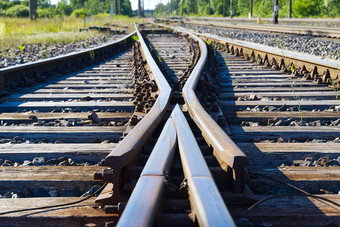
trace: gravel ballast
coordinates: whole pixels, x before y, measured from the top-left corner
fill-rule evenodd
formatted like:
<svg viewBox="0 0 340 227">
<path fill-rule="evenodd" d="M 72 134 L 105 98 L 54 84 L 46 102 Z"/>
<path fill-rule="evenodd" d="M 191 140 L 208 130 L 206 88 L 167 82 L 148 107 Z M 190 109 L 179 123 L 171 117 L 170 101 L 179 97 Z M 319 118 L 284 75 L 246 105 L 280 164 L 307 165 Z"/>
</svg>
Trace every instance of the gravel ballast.
<svg viewBox="0 0 340 227">
<path fill-rule="evenodd" d="M 219 28 L 203 26 L 198 25 L 182 24 L 181 26 L 187 29 L 190 29 L 200 33 L 208 33 L 217 35 L 221 37 L 226 37 L 231 39 L 240 40 L 244 41 L 257 43 L 274 47 L 281 48 L 279 49 L 294 51 L 313 55 L 331 59 L 340 60 L 340 40 L 336 39 L 323 38 L 311 36 L 289 35 L 290 34 L 275 33 L 243 30 L 239 29 Z"/>
</svg>

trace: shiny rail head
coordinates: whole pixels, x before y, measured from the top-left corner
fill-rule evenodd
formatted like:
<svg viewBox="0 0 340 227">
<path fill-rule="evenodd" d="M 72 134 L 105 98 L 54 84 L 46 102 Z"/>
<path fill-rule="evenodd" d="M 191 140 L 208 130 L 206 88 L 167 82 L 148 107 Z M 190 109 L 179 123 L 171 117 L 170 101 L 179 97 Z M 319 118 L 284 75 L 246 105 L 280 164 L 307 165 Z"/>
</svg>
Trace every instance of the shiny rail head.
<svg viewBox="0 0 340 227">
<path fill-rule="evenodd" d="M 162 117 L 166 110 L 170 100 L 171 89 L 164 76 L 161 72 L 153 58 L 141 34 L 138 30 L 138 25 L 135 24 L 136 32 L 138 36 L 143 52 L 145 58 L 155 78 L 160 93 L 156 101 L 150 111 L 144 117 L 135 127 L 114 150 L 106 157 L 105 161 L 105 165 L 113 168 L 117 168 L 116 166 L 118 163 L 122 167 L 131 161 L 135 156 L 137 152 L 151 135 L 154 130 L 160 121 Z M 117 159 L 118 156 L 118 162 L 109 159 L 113 158 Z"/>
<path fill-rule="evenodd" d="M 183 167 L 184 173 L 187 178 L 194 177 L 203 177 L 203 176 L 207 177 L 211 177 L 211 174 L 205 161 L 195 138 L 185 117 L 180 108 L 178 104 L 177 104 L 172 113 L 172 118 L 176 127 L 179 149 Z"/>
<path fill-rule="evenodd" d="M 171 89 L 169 85 L 151 55 L 143 38 L 136 25 L 135 24 L 137 33 L 142 49 L 142 54 L 146 59 L 147 63 L 153 74 L 160 93 L 156 101 L 149 112 L 144 117 L 129 133 L 118 145 L 114 150 L 107 155 L 103 162 L 104 165 L 110 167 L 114 173 L 112 176 L 112 182 L 115 186 L 115 192 L 111 196 L 96 202 L 110 204 L 119 201 L 126 201 L 126 197 L 122 188 L 123 183 L 121 177 L 123 168 L 134 161 L 139 152 L 150 137 L 161 121 L 166 111 L 170 101 Z"/>
<path fill-rule="evenodd" d="M 204 70 L 208 55 L 206 44 L 203 40 L 199 38 L 195 35 L 189 32 L 182 29 L 177 29 L 168 25 L 163 27 L 169 27 L 176 30 L 187 33 L 191 36 L 198 41 L 201 49 L 201 56 L 198 62 L 190 75 L 188 80 L 185 85 L 183 89 L 183 95 L 189 112 L 191 116 L 202 132 L 202 134 L 208 143 L 213 147 L 218 159 L 220 163 L 224 163 L 228 165 L 233 168 L 238 168 L 242 169 L 249 165 L 249 161 L 246 156 L 220 127 L 210 116 L 204 109 L 200 103 L 195 93 L 195 89 L 202 73 Z"/>
<path fill-rule="evenodd" d="M 147 162 L 135 187 L 117 226 L 152 226 L 156 215 L 157 209 L 160 205 L 160 200 L 164 187 L 166 172 L 170 168 L 177 142 L 177 138 L 175 126 L 172 118 L 170 117 L 167 121 Z"/>
<path fill-rule="evenodd" d="M 165 176 L 166 173 L 170 168 L 174 153 L 177 146 L 177 139 L 176 130 L 172 119 L 170 117 L 167 121 L 162 131 L 160 136 L 157 141 L 147 162 L 140 176 L 150 176 L 148 175 L 157 176 Z"/>
<path fill-rule="evenodd" d="M 209 177 L 193 177 L 188 179 L 189 191 L 189 196 L 192 209 L 196 215 L 198 222 L 200 226 L 223 226 L 227 227 L 236 226 L 225 204 L 223 199 L 220 194 L 213 180 L 213 178 Z"/>
<path fill-rule="evenodd" d="M 188 180 L 190 201 L 192 209 L 196 216 L 200 226 L 235 226 L 235 225 L 213 180 L 210 172 L 197 143 L 188 123 L 178 104 L 177 104 L 172 112 L 170 117 L 164 127 L 152 153 L 147 162 L 123 213 L 119 221 L 117 226 L 152 226 L 160 204 L 162 194 L 164 189 L 165 175 L 164 170 L 170 166 L 164 166 L 165 162 L 169 165 L 168 159 L 172 157 L 175 143 L 176 143 L 176 134 L 179 141 L 179 149 L 185 175 Z M 169 150 L 165 155 L 160 152 L 164 143 Z M 156 161 L 160 160 L 161 165 Z M 166 157 L 160 157 L 161 154 Z"/>
<path fill-rule="evenodd" d="M 232 218 L 214 182 L 211 174 L 189 125 L 178 105 L 177 104 L 171 116 L 172 116 L 176 128 L 179 146 L 179 150 L 185 176 L 188 180 L 189 188 L 189 193 L 191 206 L 198 220 L 200 226 L 235 226 Z"/>
<path fill-rule="evenodd" d="M 139 179 L 121 216 L 117 225 L 117 227 L 136 226 L 145 227 L 153 225 L 154 221 L 159 205 L 164 188 L 164 176 L 143 176 L 139 178 Z"/>
</svg>

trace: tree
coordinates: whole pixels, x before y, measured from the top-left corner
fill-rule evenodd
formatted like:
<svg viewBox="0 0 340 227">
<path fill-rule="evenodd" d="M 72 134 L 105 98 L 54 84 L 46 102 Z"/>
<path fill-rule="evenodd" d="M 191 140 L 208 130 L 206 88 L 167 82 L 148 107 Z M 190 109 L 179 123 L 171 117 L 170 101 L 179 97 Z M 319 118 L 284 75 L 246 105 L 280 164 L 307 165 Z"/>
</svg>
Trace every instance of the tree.
<svg viewBox="0 0 340 227">
<path fill-rule="evenodd" d="M 128 0 L 122 0 L 121 5 L 121 14 L 124 15 L 132 16 L 132 11 L 131 2 Z"/>
<path fill-rule="evenodd" d="M 74 9 L 84 8 L 85 4 L 85 0 L 70 0 L 71 7 Z"/>
<path fill-rule="evenodd" d="M 272 0 L 255 0 L 254 3 L 254 16 L 265 17 L 271 17 L 272 15 L 272 10 L 273 4 Z M 279 14 L 280 16 L 280 11 Z"/>
<path fill-rule="evenodd" d="M 321 13 L 322 9 L 323 2 L 318 0 L 296 0 L 293 5 L 293 11 L 296 17 L 307 17 L 320 16 L 320 11 Z"/>
<path fill-rule="evenodd" d="M 324 15 L 330 17 L 340 17 L 340 0 L 324 0 Z"/>
<path fill-rule="evenodd" d="M 46 8 L 51 7 L 51 3 L 50 0 L 37 0 L 37 6 L 41 8 Z"/>
<path fill-rule="evenodd" d="M 62 1 L 58 2 L 58 9 L 61 15 L 69 15 L 67 16 L 71 15 L 72 11 L 73 11 L 71 6 L 67 4 L 66 0 L 60 0 Z"/>
<path fill-rule="evenodd" d="M 85 10 L 91 15 L 95 15 L 100 13 L 104 13 L 104 2 L 103 2 L 99 0 L 90 0 L 86 1 L 84 5 L 85 5 Z"/>
</svg>

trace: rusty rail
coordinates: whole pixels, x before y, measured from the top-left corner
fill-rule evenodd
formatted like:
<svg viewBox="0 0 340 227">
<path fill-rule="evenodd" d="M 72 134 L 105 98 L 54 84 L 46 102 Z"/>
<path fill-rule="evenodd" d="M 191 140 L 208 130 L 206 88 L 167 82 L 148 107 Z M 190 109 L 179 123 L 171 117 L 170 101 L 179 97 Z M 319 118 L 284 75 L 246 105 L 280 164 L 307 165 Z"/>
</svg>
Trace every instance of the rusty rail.
<svg viewBox="0 0 340 227">
<path fill-rule="evenodd" d="M 117 226 L 152 226 L 154 221 L 157 210 L 160 202 L 164 187 L 166 173 L 170 168 L 174 153 L 177 144 L 176 131 L 172 118 L 170 117 L 167 121 L 157 142 L 147 162 L 135 187 L 132 193 L 121 217 L 120 218 Z"/>
<path fill-rule="evenodd" d="M 184 32 L 190 35 L 196 40 L 198 40 L 201 51 L 201 57 L 192 72 L 183 89 L 183 96 L 189 113 L 202 132 L 202 134 L 208 144 L 213 147 L 214 155 L 217 159 L 224 170 L 228 172 L 228 168 L 232 168 L 233 174 L 233 191 L 236 193 L 241 193 L 244 189 L 247 176 L 245 169 L 249 164 L 249 160 L 241 150 L 220 127 L 204 109 L 200 103 L 195 93 L 195 89 L 202 73 L 203 73 L 207 58 L 208 53 L 206 45 L 203 41 L 193 34 L 170 26 L 165 26 L 180 32 Z"/>
<path fill-rule="evenodd" d="M 192 211 L 195 215 L 200 226 L 235 226 L 232 218 L 215 184 L 211 174 L 188 123 L 178 104 L 177 104 L 163 129 L 161 134 L 146 164 L 134 190 L 120 219 L 117 226 L 152 226 L 158 209 L 160 205 L 167 170 L 170 168 L 172 159 L 178 142 L 179 149 L 185 176 L 188 180 L 189 188 L 189 197 Z"/>
<path fill-rule="evenodd" d="M 127 197 L 123 194 L 123 187 L 120 183 L 122 175 L 122 171 L 125 166 L 133 161 L 140 150 L 147 140 L 152 134 L 161 120 L 167 109 L 170 100 L 171 90 L 170 86 L 161 72 L 148 49 L 146 44 L 141 34 L 138 30 L 138 26 L 135 25 L 137 34 L 145 57 L 159 89 L 159 96 L 148 114 L 146 114 L 143 118 L 118 145 L 104 160 L 104 165 L 110 167 L 112 170 L 105 170 L 100 177 L 102 180 L 108 183 L 107 189 L 110 193 L 102 194 L 98 197 L 96 201 L 102 203 L 109 203 L 111 204 L 120 201 L 127 201 Z M 113 185 L 114 185 L 114 194 L 111 193 Z"/>
<path fill-rule="evenodd" d="M 6 87 L 15 86 L 31 86 L 36 83 L 43 81 L 45 78 L 56 75 L 59 73 L 69 73 L 78 69 L 84 68 L 107 58 L 119 52 L 128 46 L 133 42 L 132 36 L 137 32 L 133 32 L 120 39 L 107 44 L 77 52 L 42 60 L 9 67 L 0 70 L 0 96 L 7 94 Z"/>
<path fill-rule="evenodd" d="M 323 82 L 324 83 L 337 82 L 339 85 L 340 77 L 340 61 L 330 60 L 326 60 L 319 57 L 298 53 L 286 50 L 248 42 L 242 41 L 232 41 L 232 40 L 216 36 L 217 35 L 194 33 L 196 35 L 204 40 L 210 40 L 210 42 L 216 42 L 222 45 L 221 47 L 226 49 L 226 51 L 237 56 L 243 56 L 243 57 L 259 64 L 264 64 L 272 67 L 276 67 L 282 70 L 298 74 L 305 77 L 307 79 L 312 79 L 319 83 Z"/>
<path fill-rule="evenodd" d="M 172 114 L 178 137 L 178 144 L 184 172 L 185 176 L 188 180 L 191 209 L 194 212 L 200 226 L 235 226 L 232 218 L 216 186 L 209 169 L 205 161 L 201 151 L 185 117 L 177 104 Z"/>
<path fill-rule="evenodd" d="M 340 28 L 313 27 L 303 26 L 298 26 L 278 25 L 272 26 L 274 25 L 254 24 L 237 23 L 229 21 L 229 23 L 225 21 L 219 21 L 215 18 L 212 22 L 211 19 L 204 21 L 206 20 L 200 21 L 195 20 L 197 19 L 192 19 L 188 20 L 185 20 L 185 23 L 206 26 L 210 26 L 222 28 L 243 29 L 247 30 L 271 32 L 285 33 L 292 34 L 305 35 L 325 37 L 340 38 Z"/>
</svg>

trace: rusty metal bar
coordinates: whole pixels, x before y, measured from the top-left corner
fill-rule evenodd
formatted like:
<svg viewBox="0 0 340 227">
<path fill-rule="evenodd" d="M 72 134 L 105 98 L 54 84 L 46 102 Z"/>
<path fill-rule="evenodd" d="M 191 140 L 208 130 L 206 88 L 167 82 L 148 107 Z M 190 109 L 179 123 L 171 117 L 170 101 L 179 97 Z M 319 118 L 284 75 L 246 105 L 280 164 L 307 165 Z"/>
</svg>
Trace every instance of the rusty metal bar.
<svg viewBox="0 0 340 227">
<path fill-rule="evenodd" d="M 156 176 L 154 175 L 164 176 L 169 169 L 171 165 L 170 164 L 173 158 L 175 148 L 177 144 L 177 141 L 175 128 L 170 117 L 163 129 L 161 134 L 157 141 L 149 158 L 140 176 L 149 176 L 147 175 Z"/>
<path fill-rule="evenodd" d="M 120 218 L 117 226 L 152 226 L 155 218 L 164 187 L 164 182 L 166 173 L 170 168 L 177 142 L 176 135 L 176 130 L 172 118 L 170 118 L 166 123 L 158 140 L 147 162 L 135 187 L 124 211 Z"/>
<path fill-rule="evenodd" d="M 261 25 L 255 24 L 251 24 L 249 25 L 241 22 L 237 23 L 230 23 L 230 21 L 224 20 L 220 18 L 216 18 L 208 20 L 204 18 L 193 18 L 189 20 L 186 18 L 185 24 L 195 24 L 205 26 L 211 26 L 225 28 L 242 29 L 249 30 L 277 32 L 292 34 L 306 35 L 317 36 L 327 37 L 340 38 L 340 29 L 338 28 L 317 27 L 289 25 L 282 25 L 262 24 Z M 285 20 L 280 18 L 280 21 Z M 261 19 L 261 21 L 265 19 Z M 246 21 L 248 20 L 243 19 Z"/>
<path fill-rule="evenodd" d="M 93 53 L 94 58 L 99 58 L 113 51 L 114 48 L 119 48 L 127 43 L 126 40 L 132 40 L 131 37 L 137 33 L 133 32 L 120 39 L 97 47 L 88 49 L 74 53 L 71 53 L 60 56 L 55 57 L 33 62 L 23 64 L 15 66 L 7 67 L 0 70 L 0 95 L 6 94 L 5 87 L 6 85 L 14 83 L 20 83 L 24 74 L 31 79 L 36 77 L 36 80 L 39 80 L 39 74 L 42 74 L 46 71 L 52 71 L 56 68 L 65 68 L 74 62 L 74 64 L 82 63 L 85 60 L 91 61 L 90 53 Z"/>
<path fill-rule="evenodd" d="M 233 177 L 234 181 L 233 186 L 233 191 L 236 193 L 240 193 L 244 190 L 246 177 L 245 168 L 249 165 L 249 161 L 246 155 L 242 151 L 204 109 L 200 103 L 195 93 L 195 89 L 206 64 L 208 53 L 206 45 L 203 41 L 193 34 L 185 31 L 168 26 L 170 28 L 187 33 L 200 43 L 199 44 L 201 51 L 201 56 L 189 77 L 183 89 L 183 96 L 189 113 L 201 131 L 203 136 L 208 144 L 214 148 L 214 155 L 219 162 L 222 168 L 227 171 L 228 167 L 231 167 L 233 171 Z"/>
<path fill-rule="evenodd" d="M 274 59 L 278 62 L 284 62 L 286 66 L 293 64 L 295 68 L 301 67 L 305 66 L 307 71 L 312 71 L 316 65 L 321 77 L 328 69 L 331 78 L 335 81 L 340 81 L 340 72 L 339 74 L 340 61 L 323 59 L 320 57 L 302 54 L 287 50 L 248 42 L 242 41 L 235 41 L 214 35 L 210 34 L 204 34 L 194 33 L 198 36 L 204 40 L 210 39 L 210 41 L 215 41 L 227 45 L 228 50 L 232 49 L 240 54 L 238 55 L 243 55 L 243 57 L 248 58 L 252 55 L 256 56 L 262 59 L 262 64 L 265 58 L 269 60 Z"/>
<path fill-rule="evenodd" d="M 207 165 L 204 159 L 196 140 L 184 115 L 177 104 L 173 111 L 172 116 L 176 129 L 178 140 L 179 149 L 185 176 L 188 180 L 189 188 L 189 197 L 192 209 L 195 214 L 200 226 L 235 226 L 232 218 L 217 188 Z"/>
<path fill-rule="evenodd" d="M 123 188 L 120 184 L 122 170 L 125 166 L 133 161 L 140 150 L 147 140 L 152 134 L 158 125 L 166 111 L 170 100 L 171 89 L 163 74 L 158 67 L 147 47 L 147 46 L 141 34 L 138 30 L 137 24 L 135 25 L 137 34 L 145 57 L 159 89 L 159 96 L 151 109 L 137 125 L 130 132 L 118 146 L 105 158 L 104 165 L 110 167 L 112 170 L 113 176 L 112 176 L 114 188 L 114 192 L 110 198 L 99 198 L 96 202 L 103 202 L 110 201 L 109 203 L 121 201 L 126 201 L 127 197 L 123 195 Z"/>
</svg>

